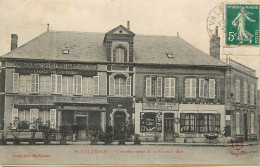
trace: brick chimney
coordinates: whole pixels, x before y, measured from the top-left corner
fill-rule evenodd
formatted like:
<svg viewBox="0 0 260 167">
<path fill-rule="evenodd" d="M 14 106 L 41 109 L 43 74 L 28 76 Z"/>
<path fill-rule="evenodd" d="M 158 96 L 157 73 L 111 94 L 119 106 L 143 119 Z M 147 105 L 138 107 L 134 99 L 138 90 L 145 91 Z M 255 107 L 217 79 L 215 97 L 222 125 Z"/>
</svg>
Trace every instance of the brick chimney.
<svg viewBox="0 0 260 167">
<path fill-rule="evenodd" d="M 11 34 L 11 51 L 17 48 L 18 44 L 18 38 L 17 34 Z"/>
<path fill-rule="evenodd" d="M 218 35 L 218 26 L 216 26 L 215 33 L 211 38 L 210 43 L 210 55 L 215 58 L 220 59 L 220 37 Z"/>
<path fill-rule="evenodd" d="M 130 21 L 127 21 L 127 29 L 130 30 Z"/>
</svg>

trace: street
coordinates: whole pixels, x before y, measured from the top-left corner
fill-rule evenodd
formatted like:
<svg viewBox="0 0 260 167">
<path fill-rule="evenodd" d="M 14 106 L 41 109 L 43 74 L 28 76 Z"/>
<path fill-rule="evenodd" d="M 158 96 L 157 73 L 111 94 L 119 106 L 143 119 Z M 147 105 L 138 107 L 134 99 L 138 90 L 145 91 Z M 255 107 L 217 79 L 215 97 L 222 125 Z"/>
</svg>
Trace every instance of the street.
<svg viewBox="0 0 260 167">
<path fill-rule="evenodd" d="M 217 164 L 222 165 L 255 164 L 259 163 L 259 146 L 243 146 L 240 150 L 236 150 L 231 146 L 226 147 L 216 146 L 183 146 L 161 145 L 142 145 L 138 146 L 134 145 L 18 145 L 8 145 L 4 146 L 0 146 L 0 165 L 13 164 L 79 164 Z"/>
</svg>

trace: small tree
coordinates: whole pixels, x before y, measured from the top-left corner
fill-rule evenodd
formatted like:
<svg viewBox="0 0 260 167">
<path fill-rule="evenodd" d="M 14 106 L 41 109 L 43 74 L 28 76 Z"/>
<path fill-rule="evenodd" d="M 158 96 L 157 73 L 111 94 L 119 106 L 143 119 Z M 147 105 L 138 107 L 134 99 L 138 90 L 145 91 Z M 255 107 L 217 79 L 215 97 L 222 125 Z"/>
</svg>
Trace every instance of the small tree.
<svg viewBox="0 0 260 167">
<path fill-rule="evenodd" d="M 31 125 L 31 130 L 30 128 L 31 132 L 31 137 L 30 144 L 35 144 L 35 135 L 38 130 L 41 125 L 42 127 L 42 122 L 41 118 L 37 118 Z"/>
</svg>

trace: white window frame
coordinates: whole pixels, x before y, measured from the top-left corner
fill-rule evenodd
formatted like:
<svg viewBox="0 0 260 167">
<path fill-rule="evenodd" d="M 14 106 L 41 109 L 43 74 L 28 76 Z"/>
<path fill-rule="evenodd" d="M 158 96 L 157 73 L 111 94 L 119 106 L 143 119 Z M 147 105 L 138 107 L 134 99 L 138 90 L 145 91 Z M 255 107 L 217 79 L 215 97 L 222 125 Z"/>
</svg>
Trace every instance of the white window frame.
<svg viewBox="0 0 260 167">
<path fill-rule="evenodd" d="M 255 105 L 255 85 L 252 83 L 250 86 L 250 105 L 253 106 Z"/>
<path fill-rule="evenodd" d="M 185 97 L 188 98 L 196 98 L 196 91 L 197 85 L 196 87 L 197 83 L 197 79 L 195 78 L 188 78 L 186 79 L 185 80 Z M 193 81 L 195 81 L 195 85 L 193 85 Z M 189 86 L 187 86 L 187 83 L 189 83 Z M 193 91 L 195 91 L 194 95 L 193 92 Z M 192 89 L 195 88 L 195 90 Z M 188 93 L 190 94 L 187 94 Z"/>
<path fill-rule="evenodd" d="M 126 96 L 131 96 L 131 78 L 133 77 L 129 76 L 126 80 L 125 83 L 126 81 Z M 129 82 L 129 83 L 128 84 L 128 82 Z"/>
<path fill-rule="evenodd" d="M 243 100 L 244 104 L 248 104 L 248 85 L 247 81 L 244 81 L 243 94 Z"/>
<path fill-rule="evenodd" d="M 151 92 L 152 88 L 151 90 L 152 86 L 152 78 L 150 77 L 146 77 L 146 97 L 151 97 Z M 150 85 L 147 84 L 150 83 Z"/>
<path fill-rule="evenodd" d="M 203 78 L 199 78 L 199 96 L 200 98 L 204 98 L 205 97 L 204 93 L 205 95 L 205 89 L 204 91 L 205 87 L 205 79 Z"/>
<path fill-rule="evenodd" d="M 115 80 L 113 76 L 109 76 L 109 95 L 115 95 Z"/>
<path fill-rule="evenodd" d="M 216 90 L 215 92 L 216 86 L 215 88 L 216 83 L 215 79 L 209 79 L 209 99 L 215 99 L 216 95 Z"/>
<path fill-rule="evenodd" d="M 163 85 L 162 81 L 163 81 L 162 77 L 157 77 L 157 93 L 156 91 L 157 97 L 162 97 L 162 91 L 163 89 L 162 90 L 163 86 L 162 83 Z M 160 84 L 160 85 L 159 86 L 159 84 Z"/>
<path fill-rule="evenodd" d="M 235 102 L 239 103 L 240 101 L 240 97 L 241 97 L 240 93 L 241 89 L 240 86 L 240 82 L 241 82 L 239 78 L 236 78 L 235 85 Z"/>
<path fill-rule="evenodd" d="M 73 94 L 76 95 L 82 95 L 82 76 L 80 75 L 74 75 L 73 78 Z M 80 79 L 80 83 L 76 82 L 78 81 L 78 76 Z M 80 86 L 80 89 L 78 89 L 78 86 Z"/>
<path fill-rule="evenodd" d="M 13 93 L 18 93 L 19 91 L 19 73 L 13 73 Z"/>
<path fill-rule="evenodd" d="M 62 75 L 54 74 L 52 74 L 51 77 L 51 93 L 54 94 L 62 94 Z M 60 92 L 58 92 L 58 87 L 60 84 Z M 58 77 L 60 77 L 60 83 L 58 83 Z M 53 77 L 55 80 L 53 84 Z M 54 89 L 53 87 L 54 85 Z"/>
<path fill-rule="evenodd" d="M 50 115 L 49 113 L 50 119 L 50 127 L 54 129 L 56 128 L 56 125 L 57 113 L 56 109 L 50 109 Z M 54 118 L 55 116 L 54 120 L 53 118 L 54 122 L 52 120 L 52 112 L 54 112 Z"/>
<path fill-rule="evenodd" d="M 33 93 L 39 93 L 39 74 L 31 74 L 30 77 L 30 92 Z M 33 84 L 32 79 L 34 77 L 35 82 Z M 34 84 L 34 90 L 36 91 L 32 91 L 32 88 Z"/>
<path fill-rule="evenodd" d="M 164 79 L 164 97 L 175 98 L 175 78 L 168 77 Z M 166 93 L 167 87 L 166 86 L 166 82 L 170 83 L 169 84 L 168 89 L 168 93 Z M 172 94 L 171 92 L 172 88 L 174 93 Z"/>
<path fill-rule="evenodd" d="M 99 76 L 93 76 L 93 95 L 99 95 Z M 95 79 L 97 79 L 97 84 L 95 84 Z M 97 91 L 95 94 L 95 89 L 97 89 Z"/>
</svg>

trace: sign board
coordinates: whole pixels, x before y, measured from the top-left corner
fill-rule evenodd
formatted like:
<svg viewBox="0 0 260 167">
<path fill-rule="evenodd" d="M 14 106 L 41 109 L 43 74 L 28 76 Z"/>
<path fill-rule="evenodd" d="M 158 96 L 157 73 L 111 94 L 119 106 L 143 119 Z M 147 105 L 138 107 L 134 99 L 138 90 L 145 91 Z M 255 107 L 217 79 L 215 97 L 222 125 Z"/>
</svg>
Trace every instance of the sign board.
<svg viewBox="0 0 260 167">
<path fill-rule="evenodd" d="M 78 111 L 76 110 L 83 111 L 81 110 L 90 111 L 106 111 L 106 107 L 89 106 L 58 106 L 57 109 L 65 110 L 69 110 Z"/>
<path fill-rule="evenodd" d="M 140 131 L 143 132 L 161 132 L 162 130 L 162 113 L 150 112 L 141 112 L 140 115 Z"/>
<path fill-rule="evenodd" d="M 162 102 L 144 102 L 143 105 L 143 109 L 156 110 L 178 110 L 179 108 L 179 107 L 178 103 Z"/>
</svg>

